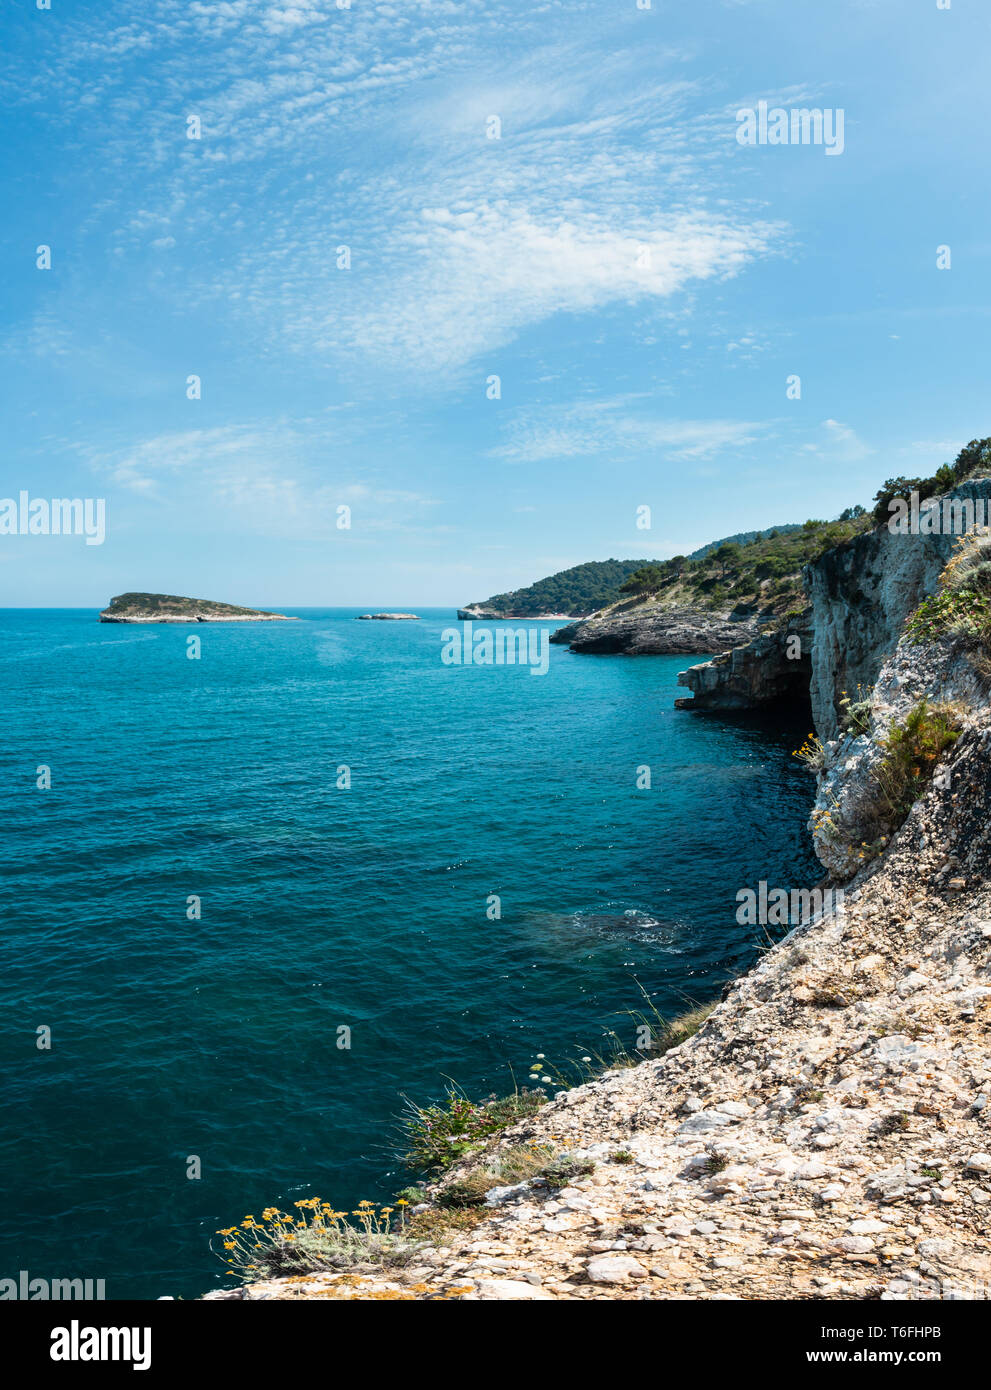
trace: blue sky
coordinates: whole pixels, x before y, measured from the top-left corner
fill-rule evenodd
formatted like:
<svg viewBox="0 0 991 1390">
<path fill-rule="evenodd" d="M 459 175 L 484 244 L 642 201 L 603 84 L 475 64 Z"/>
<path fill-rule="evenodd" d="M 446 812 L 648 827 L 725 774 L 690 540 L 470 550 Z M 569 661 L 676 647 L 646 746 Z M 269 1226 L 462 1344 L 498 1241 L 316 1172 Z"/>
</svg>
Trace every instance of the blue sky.
<svg viewBox="0 0 991 1390">
<path fill-rule="evenodd" d="M 109 3 L 12 0 L 3 13 L 2 383 L 5 431 L 2 495 L 106 497 L 109 535 L 101 547 L 76 537 L 0 536 L 0 605 L 102 605 L 115 593 L 136 588 L 260 604 L 451 605 L 479 599 L 584 560 L 674 554 L 736 530 L 837 513 L 896 473 L 930 472 L 970 438 L 988 433 L 988 214 L 986 72 L 991 16 L 985 0 L 850 0 L 655 0 L 644 10 L 633 0 L 350 0 Z M 846 148 L 740 146 L 736 113 L 763 99 L 773 106 L 843 109 Z M 652 507 L 652 530 L 635 529 L 639 505 Z M 52 269 L 35 268 L 40 244 L 52 246 Z M 952 270 L 937 270 L 938 246 L 951 246 Z M 337 530 L 338 506 L 352 507 L 352 529 Z M 201 377 L 202 399 L 187 400 L 187 377 Z M 785 397 L 790 374 L 802 378 L 801 400 Z M 489 376 L 501 378 L 501 399 L 487 399 Z M 202 139 L 187 139 L 188 117 L 199 117 Z"/>
</svg>

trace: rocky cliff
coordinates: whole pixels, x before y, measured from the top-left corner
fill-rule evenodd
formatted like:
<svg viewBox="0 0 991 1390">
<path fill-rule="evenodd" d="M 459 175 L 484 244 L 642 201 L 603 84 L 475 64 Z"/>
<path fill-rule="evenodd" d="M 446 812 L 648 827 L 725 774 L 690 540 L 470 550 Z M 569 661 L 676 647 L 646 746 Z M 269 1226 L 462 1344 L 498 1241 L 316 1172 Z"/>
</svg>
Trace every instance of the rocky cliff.
<svg viewBox="0 0 991 1390">
<path fill-rule="evenodd" d="M 877 535 L 864 540 L 864 580 L 843 556 L 826 556 L 818 571 L 819 613 L 856 644 L 850 656 L 835 648 L 841 669 L 876 673 L 870 706 L 849 734 L 826 741 L 811 825 L 816 852 L 841 891 L 780 940 L 729 991 L 694 1035 L 666 1053 L 568 1090 L 457 1167 L 430 1191 L 426 1209 L 437 1215 L 470 1209 L 472 1217 L 405 1249 L 401 1261 L 384 1257 L 215 1293 L 210 1298 L 589 1301 L 694 1299 L 897 1300 L 987 1299 L 991 1281 L 991 802 L 991 695 L 963 638 L 900 642 L 896 611 L 935 586 L 934 560 L 944 545 L 900 549 Z M 905 728 L 919 708 L 949 712 L 954 731 L 927 768 L 905 764 L 913 794 L 886 834 L 867 844 L 865 835 L 890 811 L 885 770 L 893 729 Z M 567 1180 L 512 1177 L 538 1154 Z M 736 658 L 737 677 L 752 685 L 746 658 Z M 725 912 L 736 912 L 736 885 L 729 885 Z M 765 652 L 768 668 L 781 661 L 772 644 Z M 857 610 L 879 607 L 880 619 Z"/>
<path fill-rule="evenodd" d="M 956 542 L 953 534 L 896 534 L 885 524 L 829 551 L 805 570 L 806 587 L 812 608 L 814 635 L 812 658 L 811 697 L 816 726 L 821 736 L 833 738 L 839 726 L 838 707 L 842 693 L 872 687 L 886 657 L 893 652 L 906 619 L 925 596 L 932 593 Z M 991 479 L 983 478 L 965 482 L 944 497 L 924 504 L 922 518 L 941 511 L 944 500 L 987 501 L 991 496 Z"/>
<path fill-rule="evenodd" d="M 885 661 L 894 651 L 906 619 L 934 589 L 957 540 L 954 534 L 941 530 L 926 534 L 927 517 L 942 516 L 945 507 L 961 501 L 976 503 L 991 501 L 991 479 L 979 478 L 961 484 L 951 492 L 921 505 L 919 533 L 898 534 L 883 524 L 829 550 L 806 567 L 803 578 L 811 610 L 800 627 L 794 623 L 679 674 L 679 682 L 691 688 L 694 698 L 675 701 L 679 708 L 708 710 L 752 708 L 792 698 L 811 702 L 813 720 L 820 737 L 834 739 L 840 727 L 840 702 L 846 695 L 853 699 L 873 686 Z M 789 656 L 788 635 L 798 631 L 801 638 L 801 657 Z"/>
<path fill-rule="evenodd" d="M 552 642 L 569 645 L 574 652 L 649 655 L 704 654 L 721 651 L 749 640 L 760 630 L 757 616 L 752 612 L 710 609 L 697 606 L 673 606 L 655 601 L 634 598 L 614 604 L 584 620 L 559 629 L 549 638 Z"/>
<path fill-rule="evenodd" d="M 811 673 L 811 628 L 807 619 L 759 636 L 745 646 L 737 647 L 707 662 L 693 666 L 678 674 L 678 683 L 690 688 L 692 696 L 675 700 L 676 707 L 683 709 L 716 710 L 750 709 L 783 702 L 803 704 L 808 702 Z"/>
</svg>

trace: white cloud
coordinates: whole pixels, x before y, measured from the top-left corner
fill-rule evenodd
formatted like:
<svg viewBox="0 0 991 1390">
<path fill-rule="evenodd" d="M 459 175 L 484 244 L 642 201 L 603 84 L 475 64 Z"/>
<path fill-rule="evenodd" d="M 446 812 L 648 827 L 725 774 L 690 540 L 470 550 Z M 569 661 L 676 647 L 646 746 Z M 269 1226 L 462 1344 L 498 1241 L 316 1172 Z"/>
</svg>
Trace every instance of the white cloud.
<svg viewBox="0 0 991 1390">
<path fill-rule="evenodd" d="M 248 529 L 257 534 L 288 535 L 303 539 L 338 534 L 338 506 L 351 506 L 358 540 L 384 530 L 428 529 L 425 519 L 438 502 L 426 494 L 356 479 L 342 466 L 334 479 L 318 460 L 333 437 L 327 427 L 311 422 L 276 421 L 264 424 L 187 430 L 160 434 L 113 449 L 80 449 L 85 461 L 109 486 L 152 502 L 158 508 L 175 508 L 186 514 L 192 529 L 208 529 L 210 525 Z"/>
<path fill-rule="evenodd" d="M 666 459 L 683 462 L 710 459 L 727 449 L 744 447 L 766 433 L 769 426 L 754 422 L 730 420 L 691 420 L 669 419 L 634 413 L 636 403 L 624 398 L 547 409 L 539 414 L 521 414 L 510 424 L 508 442 L 492 451 L 493 455 L 513 463 L 533 463 L 554 459 L 601 454 L 608 455 L 654 452 Z"/>
<path fill-rule="evenodd" d="M 718 162 L 727 159 L 721 113 L 687 114 L 694 91 L 677 56 L 657 47 L 646 66 L 639 52 L 621 43 L 603 49 L 598 18 L 591 12 L 564 30 L 552 19 L 562 0 L 516 12 L 509 36 L 499 9 L 478 0 L 415 0 L 338 9 L 332 0 L 239 0 L 214 5 L 155 0 L 122 23 L 89 17 L 67 20 L 54 35 L 51 62 L 19 77 L 20 100 L 52 107 L 62 120 L 89 94 L 96 107 L 77 140 L 99 171 L 103 226 L 116 207 L 115 250 L 119 256 L 169 250 L 168 293 L 188 311 L 221 306 L 245 325 L 240 336 L 362 370 L 362 363 L 432 377 L 439 385 L 551 317 L 661 300 L 737 273 L 778 247 L 782 230 L 724 196 Z M 485 139 L 485 120 L 494 113 L 504 122 L 502 140 Z M 337 245 L 351 246 L 353 270 L 337 270 Z M 185 139 L 189 113 L 201 119 L 203 140 Z"/>
</svg>

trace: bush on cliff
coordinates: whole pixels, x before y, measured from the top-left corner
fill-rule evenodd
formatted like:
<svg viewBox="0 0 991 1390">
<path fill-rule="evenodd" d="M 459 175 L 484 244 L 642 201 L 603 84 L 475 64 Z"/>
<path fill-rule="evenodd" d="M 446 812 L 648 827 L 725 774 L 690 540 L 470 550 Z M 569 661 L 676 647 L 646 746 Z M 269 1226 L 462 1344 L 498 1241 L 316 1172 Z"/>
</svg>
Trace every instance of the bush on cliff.
<svg viewBox="0 0 991 1390">
<path fill-rule="evenodd" d="M 889 505 L 896 497 L 908 501 L 912 492 L 917 492 L 921 501 L 952 490 L 957 484 L 973 476 L 991 471 L 991 438 L 972 440 L 960 450 L 953 464 L 945 463 L 930 478 L 909 478 L 904 476 L 888 479 L 875 496 L 874 519 L 878 523 L 888 521 L 891 514 Z"/>
<path fill-rule="evenodd" d="M 879 821 L 882 826 L 894 829 L 900 826 L 929 783 L 935 769 L 961 732 L 960 711 L 951 704 L 931 704 L 924 698 L 913 707 L 901 724 L 892 725 L 883 741 L 884 756 L 875 773 L 880 794 Z"/>
<path fill-rule="evenodd" d="M 285 1213 L 276 1207 L 265 1208 L 260 1221 L 251 1214 L 238 1225 L 216 1232 L 223 1238 L 222 1251 L 216 1252 L 231 1271 L 246 1282 L 310 1272 L 409 1262 L 422 1242 L 412 1231 L 410 1218 L 406 1215 L 407 1203 L 378 1207 L 370 1202 L 361 1202 L 354 1212 L 339 1211 L 318 1197 L 295 1201 L 296 1214 Z"/>
<path fill-rule="evenodd" d="M 941 574 L 938 592 L 926 598 L 906 624 L 906 637 L 910 643 L 917 644 L 949 637 L 961 640 L 966 644 L 991 649 L 991 536 L 984 532 L 975 532 L 959 538 L 952 557 Z"/>
<path fill-rule="evenodd" d="M 408 1101 L 404 1124 L 408 1148 L 407 1163 L 423 1172 L 442 1172 L 456 1163 L 467 1154 L 480 1148 L 494 1135 L 536 1112 L 547 1098 L 540 1091 L 524 1089 L 503 1098 L 493 1098 L 481 1103 L 472 1102 L 454 1087 L 449 1087 L 444 1103 L 420 1107 Z"/>
</svg>

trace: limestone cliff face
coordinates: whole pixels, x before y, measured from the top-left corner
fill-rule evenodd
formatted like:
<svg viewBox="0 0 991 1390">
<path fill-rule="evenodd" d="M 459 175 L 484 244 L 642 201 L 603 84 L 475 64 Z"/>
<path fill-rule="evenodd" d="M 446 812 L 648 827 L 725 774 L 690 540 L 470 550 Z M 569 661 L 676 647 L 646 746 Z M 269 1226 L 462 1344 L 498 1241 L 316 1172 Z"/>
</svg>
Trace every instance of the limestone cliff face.
<svg viewBox="0 0 991 1390">
<path fill-rule="evenodd" d="M 885 738 L 893 725 L 903 723 L 908 713 L 924 699 L 931 705 L 949 705 L 959 712 L 964 727 L 960 740 L 947 753 L 945 766 L 936 770 L 935 776 L 948 790 L 951 766 L 959 774 L 973 752 L 981 753 L 991 735 L 991 713 L 988 692 L 964 653 L 949 642 L 913 645 L 902 642 L 883 666 L 873 690 L 873 707 L 868 728 L 861 733 L 852 732 L 824 742 L 825 765 L 819 776 L 816 801 L 809 823 L 816 854 L 834 880 L 846 880 L 869 865 L 888 841 L 878 842 L 877 809 L 886 751 Z M 910 839 L 919 803 L 897 835 Z M 978 793 L 977 779 L 968 775 L 965 785 L 966 797 L 973 799 Z M 954 810 L 953 821 L 959 819 L 953 804 L 958 798 L 949 795 L 946 802 Z M 981 796 L 985 797 L 988 778 L 983 776 Z M 958 857 L 958 851 L 947 848 L 947 855 Z"/>
<path fill-rule="evenodd" d="M 834 738 L 839 727 L 838 701 L 845 690 L 855 699 L 858 684 L 865 690 L 874 684 L 886 658 L 894 652 L 906 619 L 925 597 L 935 591 L 939 575 L 950 556 L 956 537 L 950 534 L 894 534 L 884 525 L 828 552 L 805 569 L 806 588 L 811 603 L 814 634 L 810 693 L 815 724 L 821 738 Z M 988 500 L 991 496 L 991 478 L 969 480 L 947 495 L 951 499 Z M 923 510 L 939 506 L 941 499 L 934 499 Z"/>
<path fill-rule="evenodd" d="M 693 666 L 678 674 L 678 683 L 691 689 L 692 697 L 675 700 L 675 706 L 682 709 L 713 710 L 751 709 L 784 701 L 807 702 L 811 672 L 811 631 L 806 621 L 783 629 L 760 635 L 747 645 L 734 648 L 708 662 Z"/>
<path fill-rule="evenodd" d="M 610 606 L 584 620 L 559 629 L 551 637 L 551 642 L 568 644 L 574 652 L 640 655 L 704 654 L 722 651 L 745 642 L 757 633 L 759 625 L 755 614 L 737 611 L 708 609 L 691 606 L 669 606 L 651 600 L 631 599 Z"/>
</svg>

